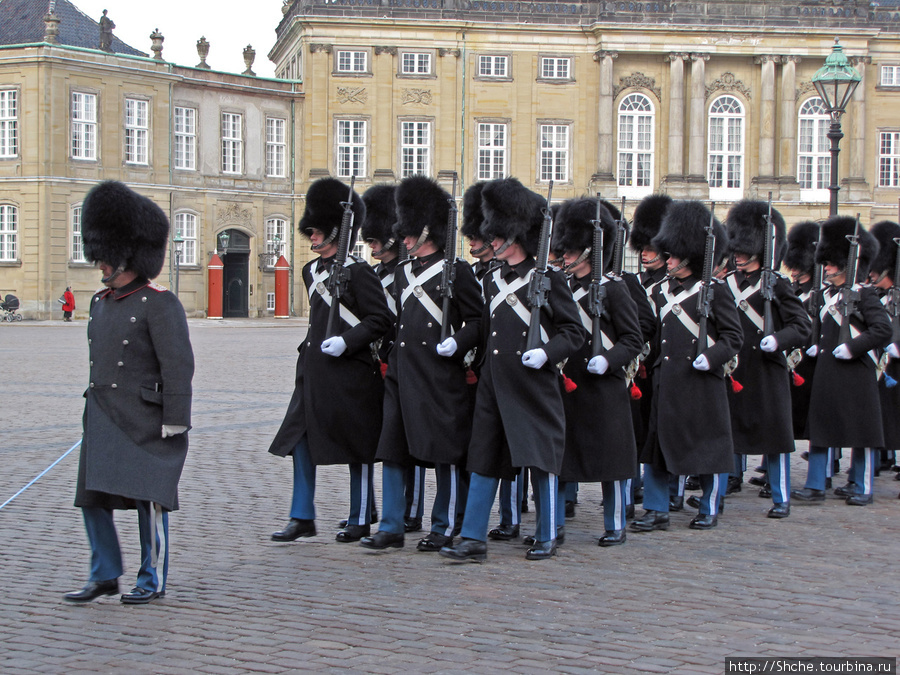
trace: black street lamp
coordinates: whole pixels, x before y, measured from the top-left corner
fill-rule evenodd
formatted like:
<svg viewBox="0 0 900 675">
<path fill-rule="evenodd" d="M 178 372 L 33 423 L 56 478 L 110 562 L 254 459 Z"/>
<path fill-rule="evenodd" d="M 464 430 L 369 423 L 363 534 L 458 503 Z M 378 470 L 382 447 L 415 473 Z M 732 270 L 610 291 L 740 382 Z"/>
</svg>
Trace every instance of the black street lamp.
<svg viewBox="0 0 900 675">
<path fill-rule="evenodd" d="M 227 251 L 230 241 L 230 233 L 226 230 L 224 230 L 218 234 L 218 248 L 222 255 L 226 255 Z"/>
<path fill-rule="evenodd" d="M 859 72 L 851 66 L 839 43 L 839 38 L 835 38 L 835 43 L 831 52 L 825 61 L 825 65 L 814 74 L 812 81 L 823 101 L 831 118 L 831 122 L 827 137 L 831 141 L 830 194 L 829 216 L 836 216 L 838 208 L 838 163 L 839 143 L 843 135 L 841 128 L 841 119 L 852 96 L 861 79 Z"/>
<path fill-rule="evenodd" d="M 176 271 L 175 282 L 175 293 L 177 297 L 179 294 L 180 260 L 183 252 L 184 240 L 180 231 L 177 231 L 173 240 L 175 256 L 175 267 Z"/>
</svg>

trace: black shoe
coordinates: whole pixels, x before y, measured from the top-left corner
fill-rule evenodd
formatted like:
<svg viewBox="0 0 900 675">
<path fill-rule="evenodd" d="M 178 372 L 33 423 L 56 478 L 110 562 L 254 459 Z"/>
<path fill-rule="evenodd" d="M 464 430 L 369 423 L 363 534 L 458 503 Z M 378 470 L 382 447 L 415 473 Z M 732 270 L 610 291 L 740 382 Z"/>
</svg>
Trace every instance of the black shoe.
<svg viewBox="0 0 900 675">
<path fill-rule="evenodd" d="M 370 513 L 370 517 L 369 524 L 375 524 L 379 521 L 379 517 L 377 509 L 373 508 Z M 342 529 L 346 528 L 349 522 L 348 519 L 343 519 L 338 522 L 338 529 Z"/>
<path fill-rule="evenodd" d="M 856 494 L 850 496 L 846 498 L 845 503 L 848 505 L 854 505 L 859 506 L 868 505 L 873 503 L 873 494 Z"/>
<path fill-rule="evenodd" d="M 457 562 L 464 562 L 468 561 L 477 562 L 481 562 L 486 560 L 486 542 L 466 538 L 462 538 L 455 547 L 445 546 L 439 550 L 440 555 Z"/>
<path fill-rule="evenodd" d="M 742 492 L 742 487 L 743 479 L 739 477 L 735 476 L 730 476 L 728 479 L 727 489 L 725 494 L 728 495 L 735 493 Z"/>
<path fill-rule="evenodd" d="M 669 512 L 679 512 L 684 509 L 684 505 L 685 499 L 683 495 L 679 496 L 670 496 L 669 501 Z"/>
<path fill-rule="evenodd" d="M 349 543 L 358 541 L 365 537 L 370 535 L 371 527 L 370 525 L 348 525 L 336 534 L 336 541 L 343 543 Z"/>
<path fill-rule="evenodd" d="M 443 548 L 448 547 L 452 547 L 453 537 L 430 532 L 418 542 L 416 547 L 418 551 L 425 552 L 439 552 Z M 476 540 L 467 540 L 471 542 Z M 468 541 L 464 539 L 461 541 Z"/>
<path fill-rule="evenodd" d="M 565 518 L 575 518 L 575 502 L 566 500 L 565 505 Z"/>
<path fill-rule="evenodd" d="M 106 595 L 114 595 L 119 593 L 119 588 L 118 579 L 114 579 L 103 581 L 90 581 L 79 591 L 71 592 L 67 593 L 63 596 L 65 601 L 73 603 L 85 603 L 90 602 L 99 597 Z"/>
<path fill-rule="evenodd" d="M 558 545 L 564 544 L 565 540 L 565 526 L 558 526 L 556 532 L 557 532 L 556 543 Z M 532 547 L 537 543 L 535 537 L 532 535 L 528 535 L 523 538 L 523 544 L 527 546 Z"/>
<path fill-rule="evenodd" d="M 669 526 L 669 513 L 650 510 L 645 510 L 641 517 L 633 521 L 630 526 L 633 531 L 642 532 L 647 532 L 655 530 L 667 530 Z"/>
<path fill-rule="evenodd" d="M 767 512 L 767 517 L 777 519 L 787 518 L 790 514 L 790 504 L 786 502 L 782 503 L 776 504 Z"/>
<path fill-rule="evenodd" d="M 421 531 L 422 527 L 422 518 L 408 518 L 404 520 L 404 532 L 416 532 Z"/>
<path fill-rule="evenodd" d="M 689 524 L 689 528 L 694 529 L 707 530 L 717 526 L 717 516 L 708 514 L 699 514 L 692 519 Z"/>
<path fill-rule="evenodd" d="M 527 560 L 543 560 L 548 559 L 556 555 L 557 551 L 557 540 L 551 540 L 546 542 L 537 542 L 527 551 L 525 556 Z"/>
<path fill-rule="evenodd" d="M 686 499 L 686 504 L 692 508 L 699 509 L 700 505 L 700 498 L 694 495 L 692 495 Z"/>
<path fill-rule="evenodd" d="M 129 593 L 122 594 L 120 600 L 124 604 L 147 604 L 151 601 L 165 596 L 165 591 L 159 592 L 152 591 L 138 587 L 134 587 Z"/>
<path fill-rule="evenodd" d="M 698 476 L 688 476 L 685 481 L 685 490 L 689 490 L 694 491 L 700 489 L 700 482 Z"/>
<path fill-rule="evenodd" d="M 833 493 L 837 496 L 846 498 L 854 495 L 859 494 L 860 490 L 859 486 L 853 482 L 847 482 L 845 485 L 835 488 Z"/>
<path fill-rule="evenodd" d="M 638 504 L 643 503 L 644 493 L 643 487 L 634 490 L 633 503 Z"/>
<path fill-rule="evenodd" d="M 624 529 L 607 531 L 599 538 L 598 545 L 601 547 L 609 547 L 624 544 L 626 540 L 626 533 Z"/>
<path fill-rule="evenodd" d="M 759 487 L 765 487 L 768 483 L 766 472 L 762 472 L 762 476 L 754 476 L 749 478 L 747 482 L 751 485 Z"/>
<path fill-rule="evenodd" d="M 797 489 L 791 491 L 791 499 L 809 503 L 820 502 L 825 502 L 825 491 L 807 488 Z"/>
<path fill-rule="evenodd" d="M 772 496 L 771 488 L 768 484 L 759 489 L 758 496 L 761 498 L 770 499 Z"/>
<path fill-rule="evenodd" d="M 627 506 L 625 511 L 626 519 L 633 519 L 635 515 L 635 504 L 632 503 Z"/>
<path fill-rule="evenodd" d="M 504 541 L 518 538 L 520 533 L 520 525 L 507 525 L 502 523 L 497 527 L 491 529 L 488 534 L 488 538 L 494 540 L 502 540 Z"/>
<path fill-rule="evenodd" d="M 390 548 L 404 548 L 404 533 L 391 533 L 379 530 L 375 535 L 363 537 L 360 541 L 360 546 L 370 549 L 379 550 Z"/>
<path fill-rule="evenodd" d="M 767 473 L 767 469 L 764 465 L 759 465 L 753 470 L 757 473 L 759 473 L 763 474 Z"/>
<path fill-rule="evenodd" d="M 283 530 L 274 533 L 270 536 L 273 541 L 284 542 L 288 542 L 293 541 L 301 537 L 311 537 L 317 534 L 314 520 L 308 520 L 292 518 L 288 524 Z"/>
</svg>

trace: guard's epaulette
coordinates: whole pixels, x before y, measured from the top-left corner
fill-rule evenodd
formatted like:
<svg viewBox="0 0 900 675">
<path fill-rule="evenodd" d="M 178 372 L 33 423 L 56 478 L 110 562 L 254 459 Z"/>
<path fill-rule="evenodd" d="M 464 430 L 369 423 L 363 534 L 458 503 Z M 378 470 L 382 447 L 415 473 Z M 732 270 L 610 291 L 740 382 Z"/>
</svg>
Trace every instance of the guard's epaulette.
<svg viewBox="0 0 900 675">
<path fill-rule="evenodd" d="M 624 278 L 620 276 L 617 276 L 611 272 L 609 272 L 603 276 L 611 281 L 623 282 Z"/>
<path fill-rule="evenodd" d="M 167 288 L 151 280 L 146 287 L 150 289 L 159 292 L 165 292 L 169 290 Z"/>
<path fill-rule="evenodd" d="M 354 254 L 348 254 L 348 257 L 345 266 L 354 263 L 360 263 L 369 264 L 365 259 Z"/>
</svg>

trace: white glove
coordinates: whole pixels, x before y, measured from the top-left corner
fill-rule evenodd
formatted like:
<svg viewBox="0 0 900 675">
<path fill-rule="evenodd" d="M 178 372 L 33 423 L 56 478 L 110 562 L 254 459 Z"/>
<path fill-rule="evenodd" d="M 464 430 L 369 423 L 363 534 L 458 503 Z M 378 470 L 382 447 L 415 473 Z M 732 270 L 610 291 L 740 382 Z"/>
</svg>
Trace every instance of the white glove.
<svg viewBox="0 0 900 675">
<path fill-rule="evenodd" d="M 812 345 L 806 350 L 806 354 L 811 357 L 816 357 L 818 353 L 818 346 L 816 345 Z"/>
<path fill-rule="evenodd" d="M 345 340 L 339 336 L 334 336 L 323 341 L 321 345 L 321 351 L 326 354 L 335 357 L 341 356 L 346 350 L 347 346 Z"/>
<path fill-rule="evenodd" d="M 762 351 L 769 352 L 773 352 L 777 350 L 778 346 L 776 338 L 772 334 L 763 338 L 760 343 L 760 347 Z"/>
<path fill-rule="evenodd" d="M 707 358 L 703 353 L 693 361 L 692 366 L 696 369 L 702 371 L 710 371 L 710 365 Z"/>
<path fill-rule="evenodd" d="M 837 346 L 832 352 L 835 358 L 843 360 L 849 360 L 853 358 L 852 354 L 847 345 L 845 343 Z"/>
<path fill-rule="evenodd" d="M 183 433 L 187 431 L 188 427 L 179 425 L 167 425 L 163 424 L 162 427 L 162 438 L 165 438 L 178 435 Z"/>
<path fill-rule="evenodd" d="M 886 350 L 890 357 L 896 359 L 900 359 L 900 350 L 898 350 L 897 343 L 890 343 Z"/>
<path fill-rule="evenodd" d="M 445 340 L 436 346 L 436 350 L 438 354 L 444 357 L 451 357 L 456 353 L 458 346 L 456 341 L 453 337 L 449 337 Z"/>
<path fill-rule="evenodd" d="M 592 358 L 589 362 L 587 368 L 588 372 L 597 375 L 604 375 L 608 369 L 609 365 L 608 360 L 603 355 L 599 355 Z"/>
<path fill-rule="evenodd" d="M 522 363 L 527 367 L 534 369 L 540 369 L 548 361 L 548 357 L 543 349 L 537 348 L 538 349 L 533 349 L 526 352 L 522 355 Z"/>
</svg>

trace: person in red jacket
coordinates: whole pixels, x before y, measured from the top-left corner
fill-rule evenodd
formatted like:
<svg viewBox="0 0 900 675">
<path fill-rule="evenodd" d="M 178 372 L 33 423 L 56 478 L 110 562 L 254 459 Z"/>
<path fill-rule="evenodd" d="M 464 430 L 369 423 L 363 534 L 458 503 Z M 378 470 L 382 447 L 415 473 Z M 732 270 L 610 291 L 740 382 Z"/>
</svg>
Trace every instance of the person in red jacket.
<svg viewBox="0 0 900 675">
<path fill-rule="evenodd" d="M 75 301 L 73 293 L 70 286 L 67 287 L 63 295 L 64 302 L 62 306 L 62 310 L 64 315 L 64 321 L 68 322 L 72 321 L 72 314 L 75 309 Z"/>
</svg>

